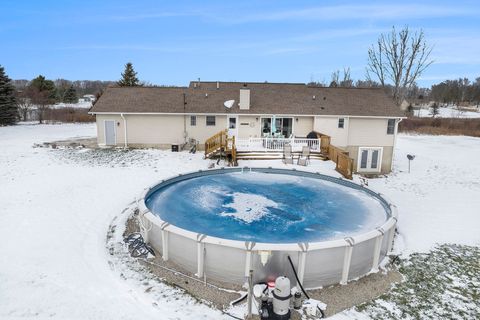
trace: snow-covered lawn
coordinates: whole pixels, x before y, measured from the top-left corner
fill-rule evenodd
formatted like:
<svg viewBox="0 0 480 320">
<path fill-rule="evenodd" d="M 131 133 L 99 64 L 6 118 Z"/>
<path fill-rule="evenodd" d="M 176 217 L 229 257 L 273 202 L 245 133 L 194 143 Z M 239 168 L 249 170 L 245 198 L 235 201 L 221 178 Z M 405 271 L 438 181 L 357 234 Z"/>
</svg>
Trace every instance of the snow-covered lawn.
<svg viewBox="0 0 480 320">
<path fill-rule="evenodd" d="M 35 143 L 78 137 L 93 137 L 96 133 L 94 124 L 70 125 L 23 125 L 12 127 L 0 127 L 0 255 L 0 318 L 104 319 L 222 319 L 226 316 L 188 297 L 175 295 L 174 290 L 167 290 L 164 296 L 151 297 L 138 283 L 123 280 L 109 265 L 105 241 L 109 224 L 145 187 L 157 181 L 178 173 L 207 168 L 209 161 L 203 160 L 201 154 L 178 153 L 156 150 L 56 150 L 31 147 Z M 369 186 L 387 195 L 398 206 L 400 216 L 399 225 L 400 237 L 395 247 L 405 253 L 428 252 L 438 243 L 480 246 L 480 166 L 476 165 L 480 156 L 480 138 L 445 136 L 402 136 L 398 139 L 394 172 L 387 177 L 369 180 Z M 305 169 L 337 176 L 332 162 L 312 161 L 312 165 Z M 280 161 L 243 161 L 240 165 L 285 167 Z M 407 153 L 417 155 L 408 174 Z M 356 313 L 346 313 L 342 316 L 360 316 Z"/>
<path fill-rule="evenodd" d="M 441 118 L 480 118 L 480 110 L 476 110 L 475 108 L 471 108 L 471 110 L 466 110 L 458 109 L 452 105 L 447 107 L 440 107 L 438 110 L 439 113 L 435 116 Z M 433 117 L 433 109 L 430 107 L 422 107 L 422 108 L 414 111 L 414 115 L 418 117 Z"/>
</svg>

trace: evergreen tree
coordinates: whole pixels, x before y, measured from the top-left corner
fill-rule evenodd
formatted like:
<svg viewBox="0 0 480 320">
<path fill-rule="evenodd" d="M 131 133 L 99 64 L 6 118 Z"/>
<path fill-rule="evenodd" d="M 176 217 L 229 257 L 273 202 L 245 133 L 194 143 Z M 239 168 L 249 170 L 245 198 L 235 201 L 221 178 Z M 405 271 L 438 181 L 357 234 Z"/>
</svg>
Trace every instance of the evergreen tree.
<svg viewBox="0 0 480 320">
<path fill-rule="evenodd" d="M 432 116 L 433 118 L 437 116 L 437 114 L 438 116 L 440 112 L 439 109 L 439 105 L 436 103 L 435 102 L 432 106 Z"/>
<path fill-rule="evenodd" d="M 57 93 L 55 85 L 53 81 L 51 80 L 47 80 L 44 76 L 40 75 L 39 76 L 35 78 L 30 82 L 29 87 L 29 88 L 34 89 L 44 94 L 45 98 L 47 99 L 49 104 L 52 104 L 56 102 L 57 98 Z"/>
<path fill-rule="evenodd" d="M 78 101 L 78 99 L 75 88 L 74 88 L 72 84 L 65 92 L 65 93 L 63 97 L 63 102 L 66 103 L 77 103 Z"/>
<path fill-rule="evenodd" d="M 122 86 L 140 86 L 140 83 L 138 78 L 137 77 L 137 72 L 135 72 L 133 68 L 133 63 L 129 62 L 125 65 L 125 68 L 124 72 L 120 75 L 122 75 L 122 77 L 117 83 L 117 85 Z"/>
<path fill-rule="evenodd" d="M 49 108 L 49 106 L 55 103 L 57 98 L 56 89 L 54 82 L 50 80 L 45 79 L 45 76 L 40 75 L 31 81 L 28 88 L 29 94 L 31 98 L 32 103 L 36 105 L 38 112 L 39 122 L 43 123 L 45 111 Z"/>
<path fill-rule="evenodd" d="M 0 64 L 0 125 L 11 125 L 16 123 L 18 119 L 18 108 L 15 97 L 15 89 L 11 81 L 5 72 L 3 67 Z"/>
</svg>

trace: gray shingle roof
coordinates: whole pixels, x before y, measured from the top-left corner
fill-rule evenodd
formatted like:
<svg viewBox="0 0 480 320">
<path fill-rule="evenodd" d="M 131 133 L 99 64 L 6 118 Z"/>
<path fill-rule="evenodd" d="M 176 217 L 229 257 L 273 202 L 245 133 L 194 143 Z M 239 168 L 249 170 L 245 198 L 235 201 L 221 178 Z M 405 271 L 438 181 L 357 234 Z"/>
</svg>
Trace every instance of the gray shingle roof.
<svg viewBox="0 0 480 320">
<path fill-rule="evenodd" d="M 304 84 L 270 83 L 219 82 L 219 89 L 217 89 L 217 82 L 191 82 L 189 87 L 109 87 L 90 111 L 94 113 L 183 113 L 200 114 L 204 113 L 223 114 L 229 113 L 236 114 L 247 114 L 332 115 L 399 117 L 405 116 L 395 104 L 393 100 L 386 95 L 382 89 L 370 88 L 338 88 L 310 87 Z M 250 110 L 240 110 L 238 106 L 239 98 L 239 89 L 250 89 Z M 235 100 L 234 106 L 229 109 L 223 106 L 226 100 Z"/>
</svg>

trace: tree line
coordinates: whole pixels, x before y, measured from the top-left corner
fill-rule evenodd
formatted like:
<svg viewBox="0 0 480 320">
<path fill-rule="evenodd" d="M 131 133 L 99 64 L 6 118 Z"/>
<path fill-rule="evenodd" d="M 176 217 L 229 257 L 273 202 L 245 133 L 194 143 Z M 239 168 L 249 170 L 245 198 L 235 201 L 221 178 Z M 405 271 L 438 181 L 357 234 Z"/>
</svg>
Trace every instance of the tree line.
<svg viewBox="0 0 480 320">
<path fill-rule="evenodd" d="M 78 102 L 80 96 L 88 94 L 95 95 L 97 100 L 106 88 L 111 85 L 128 86 L 139 86 L 144 85 L 137 77 L 137 73 L 134 71 L 132 63 L 128 62 L 125 66 L 125 70 L 122 74 L 120 80 L 116 82 L 112 81 L 93 81 L 89 80 L 73 81 L 62 79 L 51 80 L 42 75 L 40 75 L 31 80 L 11 80 L 5 72 L 4 68 L 0 64 L 0 125 L 10 125 L 15 123 L 20 120 L 27 120 L 31 111 L 35 110 L 36 116 L 41 124 L 44 121 L 46 112 L 56 103 L 62 102 L 69 104 L 74 104 Z"/>
</svg>

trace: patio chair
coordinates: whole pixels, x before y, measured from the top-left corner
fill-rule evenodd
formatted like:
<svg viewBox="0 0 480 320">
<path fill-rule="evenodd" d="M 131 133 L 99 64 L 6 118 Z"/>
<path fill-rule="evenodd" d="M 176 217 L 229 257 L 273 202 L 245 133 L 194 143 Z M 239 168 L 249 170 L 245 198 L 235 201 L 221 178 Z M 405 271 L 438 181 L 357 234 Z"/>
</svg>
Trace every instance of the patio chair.
<svg viewBox="0 0 480 320">
<path fill-rule="evenodd" d="M 293 164 L 293 160 L 292 147 L 291 145 L 285 144 L 283 147 L 283 157 L 282 161 L 286 164 Z"/>
<path fill-rule="evenodd" d="M 310 147 L 308 146 L 303 146 L 302 148 L 302 152 L 297 161 L 297 164 L 300 165 L 307 166 L 310 161 Z"/>
</svg>

